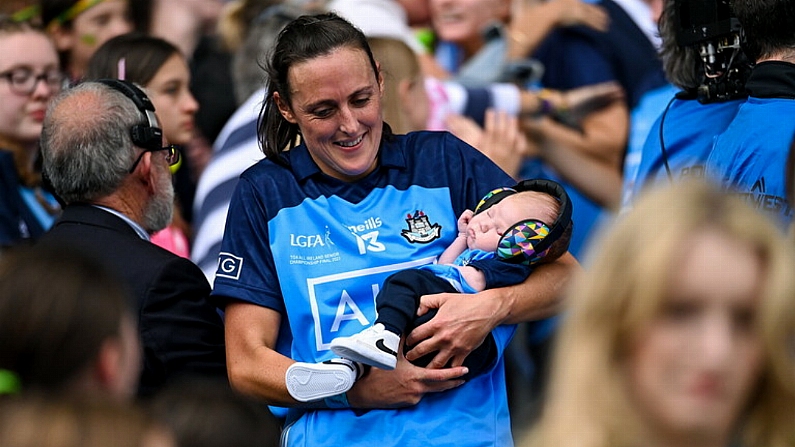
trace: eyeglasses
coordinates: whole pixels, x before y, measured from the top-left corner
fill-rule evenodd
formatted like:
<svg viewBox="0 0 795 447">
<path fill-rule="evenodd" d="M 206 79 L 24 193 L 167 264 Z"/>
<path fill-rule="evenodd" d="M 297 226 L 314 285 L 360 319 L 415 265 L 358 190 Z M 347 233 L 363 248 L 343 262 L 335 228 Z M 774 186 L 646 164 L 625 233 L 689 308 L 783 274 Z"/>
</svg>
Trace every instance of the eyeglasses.
<svg viewBox="0 0 795 447">
<path fill-rule="evenodd" d="M 172 173 L 176 170 L 175 167 L 177 167 L 180 161 L 180 152 L 178 147 L 174 145 L 167 146 L 155 149 L 147 149 L 142 152 L 137 158 L 132 166 L 128 172 L 133 173 L 141 160 L 145 153 L 150 152 L 168 151 L 166 155 L 166 160 L 171 168 Z"/>
<path fill-rule="evenodd" d="M 55 70 L 49 70 L 36 76 L 33 71 L 27 68 L 16 68 L 11 70 L 0 73 L 0 78 L 5 78 L 9 83 L 11 90 L 15 93 L 22 95 L 29 95 L 34 92 L 39 81 L 44 81 L 54 94 L 62 91 L 65 76 L 61 71 Z"/>
</svg>

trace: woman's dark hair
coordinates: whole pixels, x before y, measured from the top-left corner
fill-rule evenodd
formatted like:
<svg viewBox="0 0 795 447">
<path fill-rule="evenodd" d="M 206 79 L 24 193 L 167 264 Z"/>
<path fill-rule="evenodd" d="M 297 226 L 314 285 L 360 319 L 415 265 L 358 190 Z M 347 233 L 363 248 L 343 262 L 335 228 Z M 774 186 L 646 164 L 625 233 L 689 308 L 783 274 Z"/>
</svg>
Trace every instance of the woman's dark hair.
<svg viewBox="0 0 795 447">
<path fill-rule="evenodd" d="M 114 37 L 101 45 L 90 59 L 84 80 L 93 80 L 107 78 L 119 79 L 123 76 L 119 72 L 119 61 L 124 58 L 125 72 L 123 78 L 143 86 L 147 85 L 169 58 L 176 54 L 182 55 L 177 47 L 163 39 L 136 32 L 132 32 Z"/>
<path fill-rule="evenodd" d="M 703 65 L 697 49 L 693 46 L 679 46 L 676 37 L 678 27 L 677 22 L 677 8 L 681 8 L 678 0 L 664 0 L 663 7 L 658 26 L 662 42 L 660 52 L 666 77 L 673 85 L 688 91 L 695 91 L 704 81 L 705 77 Z"/>
<path fill-rule="evenodd" d="M 791 52 L 795 44 L 795 35 L 792 31 L 792 26 L 795 21 L 795 3 L 789 0 L 731 0 L 730 4 L 733 12 L 742 25 L 746 38 L 743 47 L 748 57 L 755 61 L 761 58 L 771 57 L 782 51 Z"/>
<path fill-rule="evenodd" d="M 317 15 L 304 15 L 289 23 L 280 33 L 276 44 L 265 68 L 269 82 L 268 90 L 258 123 L 258 132 L 264 155 L 279 164 L 286 164 L 280 153 L 295 146 L 299 132 L 298 126 L 285 120 L 273 99 L 273 93 L 278 92 L 282 100 L 289 106 L 291 101 L 288 77 L 291 66 L 332 52 L 336 49 L 344 47 L 362 50 L 369 58 L 375 78 L 378 78 L 378 68 L 365 36 L 360 30 L 344 19 L 333 13 L 326 13 Z M 385 125 L 385 136 L 389 133 L 388 126 Z"/>
<path fill-rule="evenodd" d="M 70 246 L 25 246 L 3 254 L 0 264 L 0 368 L 15 374 L 24 391 L 56 392 L 67 391 L 70 384 L 98 355 L 102 344 L 110 338 L 118 337 L 123 314 L 130 312 L 132 303 L 125 289 L 106 269 L 102 263 Z"/>
<path fill-rule="evenodd" d="M 69 31 L 72 27 L 72 23 L 73 19 L 67 20 L 62 19 L 63 15 L 74 5 L 79 1 L 77 0 L 39 0 L 41 22 L 46 30 L 50 31 L 50 27 L 57 23 L 64 29 Z M 64 71 L 69 66 L 69 51 L 58 50 L 60 65 Z"/>
<path fill-rule="evenodd" d="M 130 16 L 135 30 L 140 32 L 147 33 L 151 33 L 151 25 L 154 6 L 154 0 L 131 0 L 129 3 Z"/>
</svg>

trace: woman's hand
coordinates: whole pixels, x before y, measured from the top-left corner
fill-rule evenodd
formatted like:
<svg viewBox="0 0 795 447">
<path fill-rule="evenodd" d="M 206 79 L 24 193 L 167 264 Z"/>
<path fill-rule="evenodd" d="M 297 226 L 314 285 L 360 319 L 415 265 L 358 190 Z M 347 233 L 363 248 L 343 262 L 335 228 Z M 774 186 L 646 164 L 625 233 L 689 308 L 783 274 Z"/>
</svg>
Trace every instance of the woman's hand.
<svg viewBox="0 0 795 447">
<path fill-rule="evenodd" d="M 449 364 L 451 366 L 460 366 L 468 354 L 483 343 L 486 337 L 501 321 L 495 301 L 474 299 L 471 294 L 444 293 L 423 296 L 417 315 L 422 315 L 431 309 L 436 308 L 438 313 L 429 321 L 417 327 L 408 334 L 406 343 L 413 347 L 406 355 L 407 360 L 415 360 L 427 354 L 438 351 L 432 361 L 428 364 L 427 368 L 442 368 Z"/>
<path fill-rule="evenodd" d="M 555 28 L 581 25 L 586 26 L 598 31 L 607 31 L 610 22 L 608 14 L 602 7 L 579 0 L 553 0 L 540 2 L 533 0 L 515 0 L 513 4 L 510 23 L 507 30 L 509 46 L 507 56 L 508 60 L 526 57 L 533 52 L 541 41 Z"/>
<path fill-rule="evenodd" d="M 428 393 L 440 392 L 455 388 L 465 383 L 460 377 L 468 372 L 467 368 L 462 366 L 440 369 L 432 369 L 415 366 L 408 361 L 402 353 L 403 348 L 402 343 L 398 351 L 398 361 L 395 370 L 387 371 L 372 367 L 368 373 L 357 381 L 352 389 L 347 392 L 348 400 L 352 408 L 398 408 L 416 405 Z"/>
<path fill-rule="evenodd" d="M 564 27 L 581 25 L 586 26 L 598 31 L 607 31 L 610 22 L 609 17 L 606 12 L 602 7 L 580 0 L 553 0 L 549 2 L 557 7 L 557 24 Z"/>
</svg>

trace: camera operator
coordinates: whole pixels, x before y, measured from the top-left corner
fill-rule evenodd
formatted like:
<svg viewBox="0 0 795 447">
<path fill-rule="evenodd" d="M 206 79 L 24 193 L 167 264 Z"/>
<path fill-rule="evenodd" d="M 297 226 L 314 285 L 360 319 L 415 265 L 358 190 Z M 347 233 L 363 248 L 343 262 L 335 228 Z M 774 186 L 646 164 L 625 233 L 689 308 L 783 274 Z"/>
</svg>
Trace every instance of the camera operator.
<svg viewBox="0 0 795 447">
<path fill-rule="evenodd" d="M 622 207 L 630 207 L 644 189 L 661 182 L 667 183 L 689 177 L 704 177 L 706 161 L 712 148 L 713 138 L 727 128 L 746 98 L 744 84 L 751 71 L 751 65 L 741 48 L 743 33 L 740 23 L 731 12 L 728 0 L 665 0 L 659 26 L 662 42 L 661 54 L 666 77 L 680 91 L 670 99 L 662 114 L 651 127 L 634 170 L 636 175 L 625 175 Z M 624 172 L 629 172 L 630 156 Z"/>
<path fill-rule="evenodd" d="M 792 220 L 792 209 L 786 202 L 787 188 L 785 169 L 788 152 L 795 130 L 795 120 L 791 119 L 795 111 L 795 34 L 791 31 L 795 25 L 795 2 L 791 0 L 742 1 L 732 0 L 731 8 L 742 25 L 746 36 L 746 41 L 743 46 L 748 56 L 756 61 L 746 85 L 749 97 L 740 107 L 730 125 L 716 140 L 707 162 L 707 175 L 733 189 L 760 210 L 768 213 L 784 228 Z"/>
</svg>

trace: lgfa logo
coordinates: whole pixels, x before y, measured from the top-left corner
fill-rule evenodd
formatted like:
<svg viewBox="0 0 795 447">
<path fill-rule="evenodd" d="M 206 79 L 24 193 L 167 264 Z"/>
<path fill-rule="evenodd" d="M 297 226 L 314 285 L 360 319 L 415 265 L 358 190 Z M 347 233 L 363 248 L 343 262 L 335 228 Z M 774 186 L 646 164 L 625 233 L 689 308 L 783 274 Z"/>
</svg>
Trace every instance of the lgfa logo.
<svg viewBox="0 0 795 447">
<path fill-rule="evenodd" d="M 335 245 L 331 237 L 330 231 L 328 226 L 326 226 L 324 235 L 317 234 L 311 235 L 297 235 L 293 233 L 290 234 L 290 245 L 296 247 L 304 248 L 325 247 L 331 245 Z"/>
</svg>

